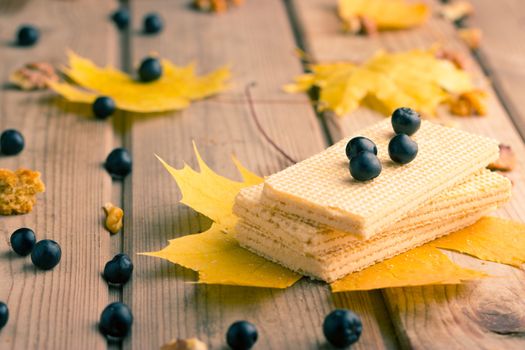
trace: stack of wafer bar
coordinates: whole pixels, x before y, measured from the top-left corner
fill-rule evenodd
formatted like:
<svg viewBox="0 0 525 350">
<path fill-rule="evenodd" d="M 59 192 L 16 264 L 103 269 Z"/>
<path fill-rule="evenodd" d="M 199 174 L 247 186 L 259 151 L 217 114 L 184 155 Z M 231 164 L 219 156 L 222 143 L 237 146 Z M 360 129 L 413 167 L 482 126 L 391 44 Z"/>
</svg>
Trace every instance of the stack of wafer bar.
<svg viewBox="0 0 525 350">
<path fill-rule="evenodd" d="M 486 166 L 497 159 L 499 154 L 498 141 L 424 121 L 420 129 L 412 138 L 418 143 L 419 151 L 414 161 L 406 165 L 394 164 L 388 156 L 388 142 L 394 136 L 390 120 L 386 120 L 352 136 L 365 136 L 376 143 L 383 170 L 377 178 L 366 182 L 357 182 L 349 174 L 345 148 L 349 139 L 345 139 L 324 151 L 267 178 L 263 184 L 245 188 L 237 196 L 234 211 L 239 218 L 236 238 L 242 246 L 266 258 L 305 275 L 330 282 L 470 225 L 509 199 L 511 190 L 510 181 L 501 175 L 485 170 Z"/>
</svg>

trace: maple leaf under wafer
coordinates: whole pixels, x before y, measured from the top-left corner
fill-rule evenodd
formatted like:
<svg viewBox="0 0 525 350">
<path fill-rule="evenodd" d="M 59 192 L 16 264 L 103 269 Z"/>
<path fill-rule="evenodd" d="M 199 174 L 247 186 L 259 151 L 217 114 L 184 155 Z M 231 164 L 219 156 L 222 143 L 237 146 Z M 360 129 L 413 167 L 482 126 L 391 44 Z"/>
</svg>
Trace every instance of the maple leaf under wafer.
<svg viewBox="0 0 525 350">
<path fill-rule="evenodd" d="M 234 181 L 219 175 L 210 169 L 207 164 L 203 161 L 194 143 L 193 145 L 200 171 L 199 173 L 187 165 L 181 169 L 175 169 L 159 158 L 162 164 L 174 178 L 178 185 L 182 194 L 182 198 L 180 202 L 192 208 L 211 219 L 225 231 L 231 231 L 235 225 L 237 218 L 232 212 L 233 205 L 237 194 L 242 188 L 255 184 L 260 183 L 264 180 L 252 173 L 244 167 L 234 158 L 235 163 L 244 180 L 243 182 Z"/>
<path fill-rule="evenodd" d="M 287 288 L 303 277 L 301 275 L 263 258 L 241 247 L 234 238 L 224 233 L 218 225 L 213 224 L 211 228 L 203 233 L 187 235 L 170 241 L 168 246 L 157 252 L 145 253 L 141 254 L 161 258 L 199 272 L 199 283 L 275 288 Z"/>
<path fill-rule="evenodd" d="M 333 292 L 365 290 L 399 286 L 412 286 L 432 284 L 454 284 L 469 280 L 487 277 L 483 272 L 463 268 L 452 261 L 436 248 L 440 248 L 470 255 L 481 260 L 505 264 L 517 267 L 521 267 L 525 262 L 525 224 L 514 221 L 491 216 L 482 218 L 474 224 L 401 255 L 386 260 L 361 271 L 348 275 L 331 285 Z"/>
<path fill-rule="evenodd" d="M 284 86 L 285 91 L 292 93 L 306 91 L 317 86 L 320 90 L 318 110 L 330 110 L 341 116 L 350 113 L 362 105 L 375 109 L 387 116 L 400 106 L 407 106 L 427 115 L 434 115 L 438 106 L 449 101 L 451 97 L 474 90 L 472 80 L 468 73 L 454 66 L 450 61 L 436 58 L 432 50 L 412 50 L 407 52 L 391 53 L 379 52 L 367 61 L 360 65 L 344 62 L 311 65 L 312 72 L 298 76 L 294 83 Z"/>
<path fill-rule="evenodd" d="M 162 112 L 187 108 L 193 101 L 211 96 L 220 92 L 227 88 L 227 82 L 230 77 L 230 68 L 223 67 L 206 75 L 200 76 L 196 75 L 194 63 L 182 68 L 165 59 L 161 60 L 163 75 L 159 80 L 146 83 L 138 81 L 131 76 L 119 70 L 109 66 L 105 67 L 99 67 L 89 60 L 69 51 L 69 66 L 62 69 L 64 73 L 75 83 L 65 82 L 48 82 L 50 88 L 72 102 L 83 103 L 91 103 L 99 96 L 109 96 L 115 101 L 117 108 L 128 111 L 143 113 Z"/>
<path fill-rule="evenodd" d="M 150 252 L 142 254 L 167 260 L 198 272 L 200 283 L 250 286 L 255 287 L 286 288 L 303 277 L 299 274 L 267 260 L 241 247 L 234 238 L 234 228 L 237 218 L 232 211 L 234 200 L 241 188 L 260 183 L 264 180 L 247 169 L 234 157 L 233 161 L 243 178 L 242 182 L 234 181 L 219 175 L 212 171 L 203 160 L 194 143 L 194 151 L 199 165 L 200 173 L 186 165 L 181 169 L 175 169 L 159 158 L 163 165 L 173 177 L 177 183 L 182 194 L 181 203 L 185 204 L 214 221 L 210 229 L 202 233 L 187 235 L 170 241 L 168 246 L 157 252 Z"/>
<path fill-rule="evenodd" d="M 333 292 L 368 290 L 397 287 L 446 284 L 458 284 L 464 281 L 473 280 L 488 276 L 485 273 L 478 271 L 461 267 L 453 262 L 443 253 L 427 244 L 421 247 L 413 249 L 405 253 L 383 261 L 361 271 L 350 274 L 331 284 L 331 288 Z"/>
<path fill-rule="evenodd" d="M 473 256 L 482 260 L 505 264 L 518 267 L 525 263 L 525 224 L 496 217 L 484 217 L 475 224 L 451 235 L 443 237 L 431 243 L 431 245 L 436 247 L 455 251 Z"/>
</svg>

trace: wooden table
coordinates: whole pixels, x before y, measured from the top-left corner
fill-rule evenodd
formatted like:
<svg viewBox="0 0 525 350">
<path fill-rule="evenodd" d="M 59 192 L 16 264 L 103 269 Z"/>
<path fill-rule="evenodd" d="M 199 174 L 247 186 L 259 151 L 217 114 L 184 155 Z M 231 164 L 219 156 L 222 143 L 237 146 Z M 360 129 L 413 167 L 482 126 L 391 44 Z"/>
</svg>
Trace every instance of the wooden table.
<svg viewBox="0 0 525 350">
<path fill-rule="evenodd" d="M 190 11 L 187 0 L 124 1 L 134 17 L 131 30 L 119 34 L 107 17 L 119 5 L 114 1 L 90 1 L 0 0 L 0 82 L 5 83 L 10 72 L 24 62 L 41 60 L 64 63 L 66 47 L 101 64 L 111 64 L 128 70 L 153 50 L 180 64 L 196 59 L 202 72 L 230 63 L 234 74 L 234 87 L 220 99 L 198 102 L 185 111 L 154 117 L 144 117 L 122 112 L 108 121 L 93 120 L 88 110 L 69 104 L 47 92 L 21 92 L 4 86 L 0 91 L 0 129 L 17 128 L 24 133 L 28 144 L 21 156 L 0 158 L 0 168 L 30 167 L 42 172 L 48 189 L 30 215 L 0 218 L 0 299 L 9 304 L 11 315 L 8 325 L 0 332 L 0 349 L 155 349 L 172 338 L 197 336 L 215 349 L 225 348 L 224 334 L 229 324 L 238 319 L 249 319 L 259 328 L 258 349 L 328 349 L 320 326 L 325 315 L 335 307 L 352 309 L 363 317 L 364 333 L 354 349 L 410 348 L 427 349 L 525 349 L 525 278 L 522 270 L 486 263 L 485 270 L 505 274 L 505 279 L 489 279 L 465 285 L 398 288 L 378 291 L 331 294 L 326 284 L 303 280 L 285 291 L 221 286 L 187 284 L 196 278 L 195 273 L 161 260 L 134 255 L 138 252 L 159 250 L 169 239 L 206 229 L 210 222 L 177 202 L 181 195 L 172 179 L 152 155 L 157 153 L 173 165 L 195 164 L 191 140 L 195 140 L 207 163 L 220 174 L 237 177 L 228 155 L 234 153 L 249 168 L 265 176 L 290 164 L 262 139 L 251 118 L 243 91 L 245 84 L 257 82 L 253 91 L 257 112 L 266 132 L 295 158 L 302 159 L 325 148 L 327 144 L 383 117 L 363 108 L 344 119 L 317 115 L 304 95 L 285 95 L 280 88 L 304 69 L 293 48 L 300 46 L 315 60 L 363 60 L 378 49 L 403 50 L 439 42 L 468 56 L 470 69 L 491 92 L 490 112 L 487 118 L 455 119 L 462 128 L 496 137 L 513 146 L 520 164 L 511 175 L 515 184 L 513 200 L 497 214 L 525 222 L 525 147 L 521 136 L 525 135 L 525 78 L 524 3 L 520 0 L 473 0 L 478 14 L 473 21 L 485 31 L 483 47 L 474 55 L 460 42 L 453 26 L 435 15 L 425 27 L 367 38 L 341 34 L 333 0 L 247 0 L 244 6 L 219 16 Z M 62 244 L 63 260 L 52 272 L 36 271 L 27 259 L 15 257 L 7 243 L 11 232 L 22 225 L 34 228 L 39 238 L 53 238 Z M 97 331 L 97 320 L 106 303 L 119 299 L 132 307 L 135 318 L 132 334 L 120 344 L 109 344 Z M 127 252 L 135 262 L 134 278 L 122 288 L 109 288 L 100 276 L 104 263 L 118 252 Z M 122 183 L 112 182 L 100 165 L 112 148 L 122 145 L 130 149 L 134 162 L 134 172 Z M 111 236 L 103 229 L 101 205 L 110 200 L 123 206 L 126 214 L 124 233 Z M 20 49 L 9 44 L 18 25 L 27 22 L 41 27 L 42 39 L 34 48 Z M 143 15 L 151 10 L 161 13 L 167 25 L 159 36 L 144 36 L 139 33 Z M 481 265 L 474 259 L 454 257 L 459 263 Z M 435 8 L 437 1 L 427 0 Z"/>
</svg>

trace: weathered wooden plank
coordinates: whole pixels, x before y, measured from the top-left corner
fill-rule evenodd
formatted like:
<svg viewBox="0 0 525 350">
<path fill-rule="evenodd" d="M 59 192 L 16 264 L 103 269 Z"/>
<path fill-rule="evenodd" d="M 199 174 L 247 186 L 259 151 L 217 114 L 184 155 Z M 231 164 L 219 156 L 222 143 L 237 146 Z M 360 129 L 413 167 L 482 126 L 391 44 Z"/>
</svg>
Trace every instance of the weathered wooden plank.
<svg viewBox="0 0 525 350">
<path fill-rule="evenodd" d="M 111 197 L 111 181 L 101 165 L 113 142 L 111 122 L 101 122 L 88 117 L 91 112 L 71 105 L 47 92 L 21 92 L 7 86 L 7 78 L 12 70 L 27 62 L 38 61 L 65 62 L 65 48 L 70 48 L 101 63 L 117 63 L 117 43 L 114 30 L 106 19 L 113 2 L 101 2 L 95 6 L 89 1 L 69 2 L 36 0 L 32 1 L 0 1 L 0 79 L 2 86 L 0 93 L 0 129 L 17 128 L 25 135 L 26 148 L 19 156 L 0 157 L 0 167 L 10 168 L 27 167 L 41 171 L 47 187 L 46 193 L 40 196 L 35 210 L 28 215 L 0 218 L 0 300 L 7 302 L 11 315 L 7 325 L 0 333 L 0 349 L 106 349 L 106 341 L 98 332 L 96 327 L 101 310 L 108 302 L 108 289 L 100 274 L 101 268 L 110 255 L 110 238 L 101 225 L 102 216 L 101 205 Z M 62 248 L 62 261 L 54 270 L 45 272 L 34 269 L 29 258 L 16 257 L 8 245 L 10 233 L 21 226 L 34 228 L 38 239 L 50 238 L 59 242 Z M 17 26 L 23 23 L 36 24 L 42 31 L 41 41 L 33 48 L 18 48 L 11 45 Z"/>
<path fill-rule="evenodd" d="M 403 288 L 387 289 L 384 293 L 401 344 L 407 347 L 431 349 L 452 348 L 524 348 L 523 339 L 503 334 L 523 332 L 525 320 L 514 311 L 523 307 L 523 302 L 518 296 L 523 293 L 523 272 L 507 267 L 487 264 L 486 270 L 495 274 L 505 274 L 505 279 L 488 279 L 477 283 L 460 286 L 433 286 L 418 288 Z M 308 53 L 317 61 L 351 60 L 361 62 L 379 49 L 384 49 L 396 51 L 419 47 L 428 47 L 436 42 L 440 42 L 450 49 L 457 50 L 469 58 L 470 69 L 485 86 L 480 69 L 459 40 L 453 26 L 435 15 L 425 27 L 408 31 L 384 33 L 373 38 L 350 36 L 341 33 L 333 1 L 326 0 L 296 1 L 292 2 Z M 525 213 L 523 197 L 525 186 L 522 170 L 525 165 L 524 144 L 492 91 L 490 101 L 489 116 L 481 118 L 452 119 L 462 128 L 497 138 L 511 145 L 518 155 L 519 167 L 510 175 L 515 183 L 513 201 L 497 212 L 503 216 L 525 221 Z M 327 116 L 330 129 L 336 140 L 382 118 L 378 114 L 363 108 L 344 119 Z M 480 266 L 480 262 L 473 262 L 468 258 L 455 256 L 456 261 Z M 434 2 L 429 2 L 433 7 L 438 5 Z"/>
<path fill-rule="evenodd" d="M 524 3 L 518 0 L 505 0 L 496 2 L 484 0 L 474 0 L 475 13 L 472 19 L 472 24 L 482 29 L 483 35 L 481 46 L 478 52 L 479 57 L 484 65 L 487 73 L 498 91 L 504 105 L 509 112 L 522 136 L 525 136 L 525 102 L 522 97 L 525 90 L 525 49 L 522 38 L 525 34 L 525 27 L 523 23 Z"/>
<path fill-rule="evenodd" d="M 253 1 L 219 16 L 194 12 L 183 2 L 159 1 L 131 2 L 135 23 L 140 23 L 144 14 L 153 10 L 161 13 L 167 23 L 162 35 L 149 37 L 137 35 L 132 40 L 132 60 L 135 65 L 149 52 L 156 51 L 182 65 L 195 59 L 204 72 L 225 64 L 231 64 L 234 76 L 232 89 L 218 97 L 193 105 L 186 111 L 155 117 L 130 117 L 129 143 L 135 163 L 130 185 L 125 192 L 125 207 L 132 231 L 124 237 L 125 251 L 132 253 L 157 250 L 165 246 L 168 239 L 206 229 L 209 223 L 185 207 L 177 204 L 180 195 L 172 179 L 152 155 L 156 153 L 179 168 L 185 162 L 195 165 L 191 141 L 195 140 L 205 160 L 220 174 L 238 177 L 229 159 L 234 152 L 245 165 L 261 175 L 267 175 L 288 165 L 287 161 L 265 142 L 251 119 L 243 91 L 246 84 L 256 82 L 257 86 L 253 91 L 257 112 L 264 128 L 279 145 L 299 160 L 322 149 L 324 145 L 321 132 L 312 108 L 303 96 L 285 96 L 279 87 L 303 69 L 294 54 L 293 38 L 283 5 L 279 0 Z M 326 285 L 305 280 L 285 291 L 248 288 L 187 284 L 196 278 L 194 273 L 160 260 L 134 255 L 136 264 L 133 280 L 124 288 L 124 301 L 131 305 L 136 318 L 132 336 L 125 342 L 125 348 L 153 348 L 173 338 L 197 336 L 215 349 L 224 347 L 227 327 L 236 319 L 247 319 L 255 323 L 259 329 L 258 349 L 314 349 L 324 344 L 321 326 L 323 318 L 334 306 L 351 308 L 359 312 L 364 319 L 366 330 L 359 348 L 382 348 L 395 345 L 381 295 L 377 293 L 354 293 L 332 297 Z"/>
</svg>

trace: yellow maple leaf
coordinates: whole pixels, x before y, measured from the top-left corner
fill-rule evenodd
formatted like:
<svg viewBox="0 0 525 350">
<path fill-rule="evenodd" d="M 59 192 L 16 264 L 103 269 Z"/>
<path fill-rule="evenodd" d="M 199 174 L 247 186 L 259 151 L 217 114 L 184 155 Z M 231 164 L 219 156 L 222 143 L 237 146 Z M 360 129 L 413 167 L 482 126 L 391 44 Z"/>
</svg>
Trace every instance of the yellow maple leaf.
<svg viewBox="0 0 525 350">
<path fill-rule="evenodd" d="M 175 169 L 159 158 L 163 165 L 173 177 L 179 187 L 182 194 L 182 198 L 180 202 L 190 207 L 200 213 L 208 217 L 225 231 L 230 232 L 234 227 L 237 221 L 237 217 L 233 214 L 232 210 L 236 196 L 242 188 L 260 183 L 264 180 L 245 168 L 234 157 L 234 162 L 244 180 L 243 182 L 234 181 L 219 175 L 209 168 L 200 155 L 194 142 L 193 146 L 200 170 L 198 173 L 186 164 L 182 169 Z"/>
<path fill-rule="evenodd" d="M 429 245 L 425 245 L 418 248 L 413 249 L 405 253 L 384 261 L 358 272 L 350 274 L 331 284 L 331 288 L 333 292 L 368 290 L 397 287 L 444 284 L 457 284 L 465 281 L 482 278 L 487 276 L 485 273 L 461 267 L 453 262 L 444 254 L 437 249 Z"/>
<path fill-rule="evenodd" d="M 239 172 L 240 173 L 243 180 L 243 184 L 247 186 L 250 186 L 259 184 L 263 182 L 262 178 L 246 168 L 240 162 L 234 155 L 232 158 L 233 162 Z M 195 151 L 196 152 L 198 151 L 197 150 L 194 143 Z M 200 159 L 200 154 L 199 157 Z"/>
<path fill-rule="evenodd" d="M 112 97 L 119 109 L 135 112 L 145 113 L 184 109 L 189 106 L 192 101 L 205 98 L 215 94 L 227 88 L 227 81 L 230 76 L 230 68 L 223 67 L 207 75 L 201 76 L 196 75 L 194 64 L 183 67 L 177 66 L 165 59 L 161 61 L 163 69 L 163 75 L 158 81 L 144 83 L 136 80 L 131 76 L 112 67 L 99 67 L 89 60 L 81 57 L 72 52 L 68 52 L 69 66 L 62 70 L 75 84 L 67 82 L 49 82 L 50 88 L 72 102 L 83 103 L 92 103 L 97 97 L 102 95 Z"/>
<path fill-rule="evenodd" d="M 199 272 L 199 283 L 276 288 L 287 288 L 299 280 L 302 276 L 254 254 L 241 247 L 234 238 L 222 232 L 221 228 L 214 224 L 209 230 L 199 234 L 192 234 L 169 241 L 169 245 L 160 251 L 141 254 L 161 258 Z"/>
<path fill-rule="evenodd" d="M 334 292 L 374 289 L 401 286 L 410 286 L 432 284 L 453 284 L 486 276 L 481 272 L 463 268 L 454 263 L 446 256 L 437 249 L 440 248 L 470 255 L 479 259 L 519 267 L 525 262 L 525 224 L 495 217 L 484 217 L 477 222 L 470 226 L 405 253 L 372 266 L 364 270 L 349 275 L 331 285 Z"/>
<path fill-rule="evenodd" d="M 468 254 L 483 260 L 506 264 L 513 266 L 520 267 L 525 261 L 525 225 L 521 223 L 494 217 L 484 217 L 475 224 L 451 235 L 438 239 L 432 243 L 433 246 L 458 252 Z"/>
<path fill-rule="evenodd" d="M 370 19 L 376 23 L 378 30 L 400 29 L 409 28 L 423 24 L 428 18 L 430 11 L 427 5 L 423 3 L 409 3 L 404 0 L 339 0 L 338 5 L 338 13 L 340 18 L 346 22 L 350 21 L 356 17 L 365 17 Z"/>
<path fill-rule="evenodd" d="M 141 253 L 145 255 L 158 257 L 199 272 L 199 282 L 211 284 L 221 284 L 276 288 L 286 288 L 299 280 L 302 276 L 292 271 L 265 259 L 241 247 L 234 238 L 234 229 L 237 218 L 232 212 L 235 197 L 242 188 L 260 183 L 264 180 L 247 169 L 234 157 L 233 161 L 243 178 L 242 182 L 234 181 L 219 175 L 209 168 L 203 160 L 194 144 L 194 150 L 200 169 L 200 173 L 186 165 L 181 169 L 175 169 L 159 158 L 162 164 L 174 178 L 182 193 L 181 203 L 185 204 L 214 221 L 212 227 L 203 233 L 187 235 L 170 241 L 168 246 L 157 252 Z"/>
<path fill-rule="evenodd" d="M 379 52 L 368 61 L 358 66 L 353 63 L 342 62 L 313 65 L 311 73 L 303 74 L 296 78 L 294 83 L 283 86 L 284 90 L 291 93 L 308 91 L 312 87 L 316 86 L 320 88 L 319 102 L 318 106 L 319 110 L 330 110 L 341 116 L 352 112 L 361 104 L 377 110 L 384 114 L 388 115 L 401 105 L 413 108 L 424 114 L 434 115 L 438 106 L 447 101 L 453 95 L 464 93 L 473 89 L 473 84 L 470 76 L 464 71 L 454 66 L 450 61 L 436 58 L 432 50 L 412 50 L 407 52 L 393 53 Z"/>
</svg>

